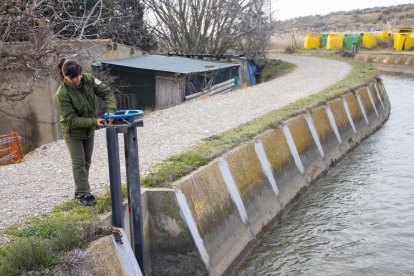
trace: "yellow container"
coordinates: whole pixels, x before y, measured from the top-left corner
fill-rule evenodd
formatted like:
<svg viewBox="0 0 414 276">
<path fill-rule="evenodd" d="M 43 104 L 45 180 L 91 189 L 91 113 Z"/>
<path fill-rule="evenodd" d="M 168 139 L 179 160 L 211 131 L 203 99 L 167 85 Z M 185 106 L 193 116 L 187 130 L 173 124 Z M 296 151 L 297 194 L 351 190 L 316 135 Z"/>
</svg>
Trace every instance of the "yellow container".
<svg viewBox="0 0 414 276">
<path fill-rule="evenodd" d="M 406 37 L 404 45 L 404 50 L 409 50 L 413 48 L 414 48 L 414 33 L 408 33 L 410 34 L 406 34 Z"/>
<path fill-rule="evenodd" d="M 378 43 L 376 37 L 372 34 L 373 33 L 365 32 L 363 36 L 362 43 L 362 47 L 365 48 L 370 49 L 376 47 L 377 47 Z"/>
<path fill-rule="evenodd" d="M 306 49 L 310 49 L 319 48 L 320 46 L 320 37 L 319 33 L 306 33 L 304 45 L 305 50 Z"/>
<path fill-rule="evenodd" d="M 408 38 L 412 38 L 410 36 L 414 31 L 414 29 L 409 27 L 403 27 L 401 28 L 397 28 L 397 30 L 395 34 L 394 35 L 394 49 L 397 51 L 401 51 L 407 48 L 406 47 L 405 44 L 406 40 L 411 40 Z M 411 42 L 408 42 L 407 46 L 410 46 Z M 408 47 L 408 49 L 410 48 L 412 47 Z M 409 37 L 406 36 L 408 35 Z"/>
<path fill-rule="evenodd" d="M 404 45 L 406 37 L 406 34 L 402 33 L 395 33 L 394 36 L 394 49 L 397 51 L 402 51 L 404 49 Z"/>
<path fill-rule="evenodd" d="M 343 34 L 335 33 L 331 33 L 328 35 L 326 49 L 342 49 L 343 45 Z"/>
<path fill-rule="evenodd" d="M 397 33 L 410 33 L 414 32 L 414 28 L 406 27 L 402 27 L 404 28 L 397 28 Z"/>
<path fill-rule="evenodd" d="M 394 34 L 394 48 L 396 51 L 409 50 L 414 47 L 414 33 L 412 28 L 400 28 L 397 33 Z"/>
<path fill-rule="evenodd" d="M 381 32 L 374 32 L 374 35 L 377 39 L 378 40 L 386 41 L 390 41 L 392 37 L 392 32 L 390 31 L 385 31 Z"/>
</svg>

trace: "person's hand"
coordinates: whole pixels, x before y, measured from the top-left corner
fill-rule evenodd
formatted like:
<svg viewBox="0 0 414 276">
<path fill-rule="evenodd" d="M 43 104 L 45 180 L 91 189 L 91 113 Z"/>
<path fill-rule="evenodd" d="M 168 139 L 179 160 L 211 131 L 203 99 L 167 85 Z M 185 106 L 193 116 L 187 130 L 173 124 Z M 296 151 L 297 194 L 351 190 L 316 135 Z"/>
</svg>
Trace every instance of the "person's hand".
<svg viewBox="0 0 414 276">
<path fill-rule="evenodd" d="M 114 120 L 114 118 L 109 118 L 108 120 L 107 118 L 107 122 L 109 125 L 113 125 L 112 124 Z M 115 115 L 113 113 L 109 113 L 109 115 Z"/>
<path fill-rule="evenodd" d="M 97 126 L 99 127 L 103 127 L 107 124 L 106 123 L 105 119 L 101 118 L 99 118 L 95 121 L 97 122 Z"/>
</svg>

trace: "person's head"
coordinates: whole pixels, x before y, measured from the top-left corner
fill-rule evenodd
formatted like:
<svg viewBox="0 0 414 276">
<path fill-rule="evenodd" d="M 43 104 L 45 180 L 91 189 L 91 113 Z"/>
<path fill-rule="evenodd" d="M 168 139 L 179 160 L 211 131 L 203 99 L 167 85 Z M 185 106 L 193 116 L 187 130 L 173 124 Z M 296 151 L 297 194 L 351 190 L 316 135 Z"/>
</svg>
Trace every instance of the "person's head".
<svg viewBox="0 0 414 276">
<path fill-rule="evenodd" d="M 81 83 L 82 77 L 82 68 L 76 61 L 72 60 L 68 60 L 62 59 L 58 65 L 60 73 L 64 80 L 65 80 L 75 85 L 79 85 Z"/>
</svg>

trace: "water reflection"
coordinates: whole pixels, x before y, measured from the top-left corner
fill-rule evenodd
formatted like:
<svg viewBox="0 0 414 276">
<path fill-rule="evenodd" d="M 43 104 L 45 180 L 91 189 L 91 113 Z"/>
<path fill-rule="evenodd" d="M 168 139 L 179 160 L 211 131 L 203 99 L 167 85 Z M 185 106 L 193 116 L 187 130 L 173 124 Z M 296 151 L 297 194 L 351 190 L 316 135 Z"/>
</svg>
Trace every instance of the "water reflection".
<svg viewBox="0 0 414 276">
<path fill-rule="evenodd" d="M 298 202 L 280 224 L 276 225 L 267 232 L 234 274 L 239 275 L 367 275 L 414 275 L 414 135 L 414 79 L 406 77 L 382 76 L 392 106 L 390 118 L 382 128 L 367 140 L 333 169 Z"/>
</svg>

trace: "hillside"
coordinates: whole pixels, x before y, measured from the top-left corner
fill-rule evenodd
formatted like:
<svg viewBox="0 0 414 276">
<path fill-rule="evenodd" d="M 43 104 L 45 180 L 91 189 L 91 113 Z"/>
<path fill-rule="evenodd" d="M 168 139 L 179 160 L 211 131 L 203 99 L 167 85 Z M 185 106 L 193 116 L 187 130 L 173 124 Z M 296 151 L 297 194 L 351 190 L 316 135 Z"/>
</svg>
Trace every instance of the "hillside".
<svg viewBox="0 0 414 276">
<path fill-rule="evenodd" d="M 379 7 L 364 9 L 360 9 L 349 11 L 335 12 L 324 15 L 307 16 L 295 18 L 288 20 L 275 22 L 275 28 L 276 34 L 296 34 L 301 35 L 307 32 L 329 32 L 333 31 L 337 32 L 352 31 L 371 31 L 394 30 L 398 27 L 414 27 L 414 4 L 405 4 L 401 5 L 384 7 Z"/>
</svg>

